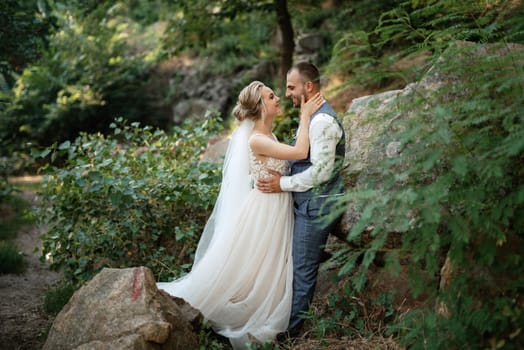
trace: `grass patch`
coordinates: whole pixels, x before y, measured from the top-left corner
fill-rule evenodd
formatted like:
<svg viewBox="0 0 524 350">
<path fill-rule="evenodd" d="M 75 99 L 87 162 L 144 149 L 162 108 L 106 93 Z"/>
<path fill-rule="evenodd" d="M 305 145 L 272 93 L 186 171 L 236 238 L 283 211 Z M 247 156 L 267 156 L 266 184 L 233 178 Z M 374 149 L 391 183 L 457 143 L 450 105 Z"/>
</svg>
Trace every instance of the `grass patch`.
<svg viewBox="0 0 524 350">
<path fill-rule="evenodd" d="M 57 315 L 67 303 L 73 295 L 75 291 L 74 287 L 68 284 L 64 284 L 56 287 L 52 289 L 47 292 L 44 298 L 44 309 L 46 313 L 53 315 Z"/>
<path fill-rule="evenodd" d="M 23 226 L 31 224 L 35 221 L 34 217 L 30 210 L 30 203 L 26 200 L 18 195 L 17 192 L 20 191 L 19 186 L 8 186 L 0 197 L 0 273 L 3 274 L 11 273 L 20 274 L 26 270 L 28 264 L 24 256 L 20 251 L 16 244 L 12 241 L 16 238 L 19 231 Z M 32 184 L 28 186 L 38 186 Z"/>
<path fill-rule="evenodd" d="M 29 210 L 30 204 L 24 199 L 14 194 L 10 194 L 0 205 L 0 240 L 8 240 L 16 238 L 19 229 L 23 226 L 34 222 L 34 218 Z"/>
<path fill-rule="evenodd" d="M 0 241 L 0 274 L 14 273 L 19 274 L 24 272 L 27 266 L 27 263 L 22 253 L 18 249 L 14 243 L 10 241 Z"/>
</svg>

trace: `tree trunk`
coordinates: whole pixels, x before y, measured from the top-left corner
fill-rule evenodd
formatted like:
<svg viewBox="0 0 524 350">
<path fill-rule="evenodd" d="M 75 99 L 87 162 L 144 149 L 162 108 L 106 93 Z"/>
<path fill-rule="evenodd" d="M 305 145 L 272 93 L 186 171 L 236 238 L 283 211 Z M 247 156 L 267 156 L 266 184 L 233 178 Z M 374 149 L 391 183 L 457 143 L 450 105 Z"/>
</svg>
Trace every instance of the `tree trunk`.
<svg viewBox="0 0 524 350">
<path fill-rule="evenodd" d="M 279 59 L 278 76 L 281 88 L 285 91 L 286 77 L 288 71 L 291 67 L 293 59 L 294 46 L 294 34 L 290 16 L 287 4 L 287 0 L 275 0 L 277 18 L 278 26 L 282 36 L 282 41 L 279 54 Z"/>
</svg>

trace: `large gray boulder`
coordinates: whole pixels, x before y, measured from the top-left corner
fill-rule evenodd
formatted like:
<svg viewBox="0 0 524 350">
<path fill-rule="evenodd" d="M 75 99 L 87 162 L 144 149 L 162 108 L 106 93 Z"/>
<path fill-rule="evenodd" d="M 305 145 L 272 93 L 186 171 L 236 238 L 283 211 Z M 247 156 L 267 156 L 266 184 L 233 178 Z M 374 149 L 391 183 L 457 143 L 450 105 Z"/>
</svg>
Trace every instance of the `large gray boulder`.
<svg viewBox="0 0 524 350">
<path fill-rule="evenodd" d="M 184 350 L 198 348 L 198 326 L 201 320 L 201 315 L 182 301 L 173 298 L 163 291 L 157 289 L 152 271 L 145 267 L 122 269 L 104 269 L 87 284 L 78 290 L 54 321 L 43 350 L 113 350 L 124 349 L 144 350 L 177 349 Z"/>
<path fill-rule="evenodd" d="M 443 86 L 452 83 L 454 78 L 448 74 L 442 72 L 442 68 L 449 57 L 443 56 L 428 71 L 420 81 L 406 85 L 403 89 L 389 91 L 357 98 L 352 101 L 348 110 L 342 119 L 346 135 L 345 170 L 344 175 L 346 184 L 353 190 L 358 190 L 360 186 L 371 179 L 380 187 L 382 169 L 376 169 L 382 159 L 397 157 L 401 151 L 401 142 L 388 136 L 409 127 L 410 119 L 414 112 L 414 108 L 428 108 L 433 94 Z M 350 202 L 348 206 L 338 232 L 339 237 L 347 234 L 359 218 L 361 212 Z M 413 100 L 427 97 L 427 106 L 408 107 Z M 460 43 L 457 45 L 470 45 L 467 43 Z"/>
<path fill-rule="evenodd" d="M 396 158 L 402 151 L 402 144 L 390 135 L 413 128 L 410 124 L 415 113 L 424 110 L 428 111 L 440 104 L 445 104 L 448 100 L 467 99 L 468 91 L 464 89 L 459 77 L 446 69 L 450 62 L 457 59 L 453 53 L 458 50 L 448 50 L 441 55 L 423 77 L 417 82 L 408 84 L 405 88 L 357 98 L 352 101 L 347 112 L 343 117 L 343 124 L 346 135 L 346 146 L 344 179 L 350 190 L 360 190 L 367 182 L 372 181 L 376 186 L 380 186 L 383 180 L 382 168 L 380 168 L 380 160 Z M 516 44 L 499 45 L 495 44 L 487 45 L 478 45 L 468 42 L 460 41 L 452 44 L 460 49 L 464 49 L 473 62 L 475 56 L 481 57 L 489 53 L 496 53 L 501 56 L 511 52 L 524 51 L 524 46 Z M 360 210 L 349 202 L 337 236 L 342 237 L 348 233 L 360 216 Z M 401 165 L 397 165 L 397 171 L 399 166 L 410 166 L 406 161 Z M 425 142 L 421 138 L 415 142 Z M 430 112 L 427 118 L 433 118 Z"/>
</svg>

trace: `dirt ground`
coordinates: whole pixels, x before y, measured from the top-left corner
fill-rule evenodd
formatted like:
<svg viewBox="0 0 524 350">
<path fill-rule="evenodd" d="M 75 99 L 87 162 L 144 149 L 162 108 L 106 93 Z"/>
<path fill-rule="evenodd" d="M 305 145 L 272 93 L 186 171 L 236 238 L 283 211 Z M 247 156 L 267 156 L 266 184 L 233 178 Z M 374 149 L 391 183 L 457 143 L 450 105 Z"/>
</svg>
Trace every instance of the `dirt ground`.
<svg viewBox="0 0 524 350">
<path fill-rule="evenodd" d="M 33 225 L 21 227 L 16 240 L 16 244 L 25 257 L 28 264 L 25 273 L 19 275 L 11 274 L 0 274 L 0 350 L 30 350 L 41 349 L 46 338 L 47 333 L 53 321 L 52 317 L 48 316 L 43 309 L 44 296 L 47 290 L 60 280 L 60 275 L 46 268 L 39 260 L 40 253 L 35 251 L 39 244 L 42 230 Z M 36 195 L 31 191 L 24 191 L 21 195 L 33 205 L 38 205 Z"/>
</svg>

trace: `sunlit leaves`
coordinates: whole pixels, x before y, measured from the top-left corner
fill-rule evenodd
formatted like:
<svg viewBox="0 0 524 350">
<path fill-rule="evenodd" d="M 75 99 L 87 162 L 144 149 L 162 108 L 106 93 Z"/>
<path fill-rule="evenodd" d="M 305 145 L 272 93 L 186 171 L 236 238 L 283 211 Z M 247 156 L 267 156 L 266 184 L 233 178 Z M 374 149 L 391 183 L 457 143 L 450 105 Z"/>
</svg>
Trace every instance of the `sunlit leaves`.
<svg viewBox="0 0 524 350">
<path fill-rule="evenodd" d="M 210 115 L 204 125 L 188 123 L 170 135 L 150 127 L 140 127 L 138 123 L 129 126 L 121 118 L 111 124 L 114 136 L 103 136 L 99 134 L 83 134 L 73 141 L 66 141 L 45 151 L 43 157 L 49 153 L 67 155 L 67 164 L 61 168 L 47 167 L 48 175 L 44 181 L 42 195 L 47 207 L 38 209 L 40 219 L 48 226 L 48 232 L 43 235 L 43 257 L 50 259 L 53 267 L 62 269 L 67 279 L 75 283 L 80 283 L 89 279 L 104 266 L 120 267 L 141 265 L 150 266 L 162 280 L 181 273 L 182 266 L 188 263 L 217 192 L 220 173 L 218 165 L 199 162 L 199 157 L 209 138 L 222 129 L 220 119 Z"/>
</svg>

